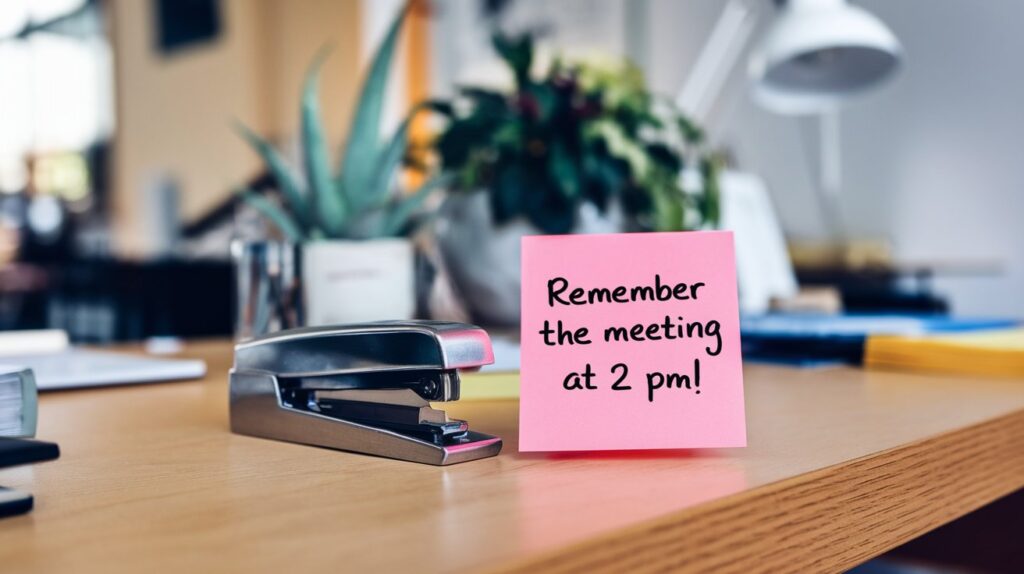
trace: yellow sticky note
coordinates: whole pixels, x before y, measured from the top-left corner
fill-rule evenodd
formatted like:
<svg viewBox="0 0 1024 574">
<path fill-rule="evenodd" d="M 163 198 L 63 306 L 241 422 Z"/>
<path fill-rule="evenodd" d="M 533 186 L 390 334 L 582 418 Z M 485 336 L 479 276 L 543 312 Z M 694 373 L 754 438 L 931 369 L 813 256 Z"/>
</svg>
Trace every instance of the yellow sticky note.
<svg viewBox="0 0 1024 574">
<path fill-rule="evenodd" d="M 884 368 L 969 375 L 1024 377 L 1024 328 L 950 334 L 937 334 L 911 337 L 897 336 L 873 336 L 868 338 L 865 354 L 865 365 L 871 368 Z"/>
</svg>

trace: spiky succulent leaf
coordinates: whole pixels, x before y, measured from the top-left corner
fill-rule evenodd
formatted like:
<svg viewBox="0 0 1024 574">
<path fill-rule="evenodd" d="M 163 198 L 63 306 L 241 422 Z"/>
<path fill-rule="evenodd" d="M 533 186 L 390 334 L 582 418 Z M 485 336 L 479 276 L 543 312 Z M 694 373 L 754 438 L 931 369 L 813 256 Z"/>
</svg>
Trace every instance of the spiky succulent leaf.
<svg viewBox="0 0 1024 574">
<path fill-rule="evenodd" d="M 335 188 L 330 169 L 327 145 L 323 130 L 319 101 L 319 80 L 321 68 L 328 54 L 326 49 L 320 51 L 307 72 L 301 98 L 301 127 L 303 143 L 303 160 L 315 209 L 316 219 L 329 235 L 338 236 L 343 232 L 346 215 L 346 206 L 343 197 Z"/>
<path fill-rule="evenodd" d="M 428 109 L 437 110 L 441 107 L 437 102 L 427 101 L 416 105 L 396 130 L 392 137 L 379 156 L 372 180 L 370 184 L 374 190 L 373 195 L 377 197 L 379 201 L 385 200 L 389 195 L 393 178 L 402 164 L 409 146 L 409 132 L 416 115 L 420 112 Z"/>
<path fill-rule="evenodd" d="M 374 57 L 360 93 L 342 160 L 338 183 L 354 212 L 379 202 L 381 198 L 378 194 L 381 190 L 372 188 L 371 184 L 380 149 L 380 123 L 385 99 L 385 90 L 398 37 L 408 6 L 404 6 L 395 18 Z"/>
<path fill-rule="evenodd" d="M 250 190 L 242 190 L 238 192 L 246 203 L 261 213 L 264 217 L 275 225 L 288 240 L 297 243 L 303 241 L 304 236 L 300 227 L 280 206 L 274 203 L 263 196 Z"/>
<path fill-rule="evenodd" d="M 389 210 L 382 223 L 380 235 L 386 237 L 396 236 L 401 234 L 414 214 L 420 210 L 426 200 L 436 191 L 450 184 L 454 178 L 454 174 L 443 174 L 434 177 L 423 183 L 419 189 L 407 196 L 401 199 Z"/>
<path fill-rule="evenodd" d="M 303 191 L 293 172 L 279 152 L 271 144 L 240 122 L 235 121 L 235 130 L 245 139 L 263 160 L 272 175 L 276 181 L 295 219 L 305 225 L 309 225 L 309 208 Z"/>
</svg>

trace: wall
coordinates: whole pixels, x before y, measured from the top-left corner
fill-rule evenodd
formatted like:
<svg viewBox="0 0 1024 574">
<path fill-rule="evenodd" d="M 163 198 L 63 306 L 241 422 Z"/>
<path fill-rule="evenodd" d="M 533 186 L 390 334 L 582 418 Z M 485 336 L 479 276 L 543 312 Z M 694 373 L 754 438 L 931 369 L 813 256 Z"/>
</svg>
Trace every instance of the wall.
<svg viewBox="0 0 1024 574">
<path fill-rule="evenodd" d="M 293 143 L 297 129 L 302 76 L 317 49 L 329 43 L 335 48 L 323 71 L 321 93 L 328 136 L 337 145 L 346 129 L 359 70 L 359 0 L 222 0 L 223 31 L 218 41 L 165 57 L 154 51 L 152 1 L 111 0 L 117 91 L 117 130 L 115 138 L 115 246 L 120 254 L 145 255 L 155 248 L 156 235 L 148 232 L 156 215 L 145 199 L 155 177 L 165 174 L 173 178 L 180 188 L 182 217 L 186 220 L 199 216 L 225 199 L 233 187 L 261 169 L 258 159 L 229 127 L 235 118 L 285 144 Z"/>
<path fill-rule="evenodd" d="M 311 61 L 320 49 L 327 47 L 331 53 L 322 70 L 320 93 L 325 130 L 332 145 L 339 146 L 345 134 L 362 77 L 361 20 L 361 2 L 357 0 L 261 0 L 266 7 L 264 28 L 266 35 L 260 42 L 264 49 L 264 88 L 269 96 L 268 119 L 270 132 L 287 138 L 297 136 L 299 129 L 299 104 L 302 83 Z"/>
<path fill-rule="evenodd" d="M 867 0 L 856 2 L 885 20 L 904 44 L 907 64 L 894 84 L 850 106 L 842 115 L 843 182 L 842 201 L 846 228 L 855 236 L 888 238 L 900 260 L 948 262 L 996 262 L 1004 268 L 1000 275 L 956 278 L 937 281 L 937 289 L 951 297 L 957 311 L 968 314 L 1010 314 L 1024 318 L 1024 227 L 1018 222 L 1024 211 L 1024 164 L 1020 160 L 1024 115 L 1017 111 L 1024 98 L 1024 75 L 1017 72 L 1024 41 L 1015 24 L 1024 18 L 1024 3 L 1001 1 L 982 4 L 952 0 L 920 0 L 897 2 Z M 824 235 L 815 196 L 816 142 L 813 123 L 772 115 L 752 104 L 746 89 L 744 68 L 731 78 L 712 117 L 711 130 L 718 140 L 732 148 L 742 168 L 761 174 L 767 180 L 784 227 L 792 238 L 812 238 Z M 651 0 L 649 77 L 661 91 L 677 91 L 721 9 L 719 0 Z M 771 10 L 757 4 L 767 17 Z"/>
</svg>

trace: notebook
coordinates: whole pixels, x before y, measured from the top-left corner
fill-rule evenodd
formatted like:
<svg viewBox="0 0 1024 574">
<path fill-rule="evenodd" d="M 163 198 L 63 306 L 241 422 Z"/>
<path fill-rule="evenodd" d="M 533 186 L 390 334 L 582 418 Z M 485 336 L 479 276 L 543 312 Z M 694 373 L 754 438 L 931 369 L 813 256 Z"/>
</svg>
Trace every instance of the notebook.
<svg viewBox="0 0 1024 574">
<path fill-rule="evenodd" d="M 975 375 L 1024 378 L 1024 328 L 1016 328 L 960 333 L 952 333 L 910 336 L 872 336 L 867 339 L 865 354 L 865 365 L 870 368 L 891 369 L 964 375 Z"/>
</svg>

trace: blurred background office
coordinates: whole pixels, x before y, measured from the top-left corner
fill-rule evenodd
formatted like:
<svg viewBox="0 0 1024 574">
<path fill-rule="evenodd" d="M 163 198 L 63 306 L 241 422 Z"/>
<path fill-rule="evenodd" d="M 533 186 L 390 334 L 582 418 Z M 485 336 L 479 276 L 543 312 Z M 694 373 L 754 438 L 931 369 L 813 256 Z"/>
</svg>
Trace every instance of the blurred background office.
<svg viewBox="0 0 1024 574">
<path fill-rule="evenodd" d="M 898 41 L 892 77 L 823 114 L 787 115 L 757 102 L 751 62 L 785 11 L 810 2 L 687 0 L 437 0 L 413 3 L 393 52 L 385 90 L 373 92 L 368 73 L 405 2 L 389 0 L 4 0 L 0 13 L 0 329 L 61 327 L 76 341 L 106 342 L 164 335 L 191 337 L 229 335 L 236 331 L 241 265 L 231 241 L 287 237 L 262 200 L 287 206 L 278 169 L 258 143 L 270 143 L 303 185 L 314 187 L 317 171 L 307 176 L 311 134 L 303 129 L 303 87 L 314 61 L 322 62 L 316 87 L 326 159 L 348 155 L 361 113 L 376 106 L 381 109 L 373 149 L 401 126 L 412 106 L 425 100 L 440 102 L 441 116 L 419 116 L 409 124 L 403 167 L 384 185 L 404 197 L 448 168 L 461 134 L 450 127 L 465 85 L 509 92 L 516 44 L 495 50 L 494 34 L 513 39 L 529 34 L 533 68 L 583 61 L 594 69 L 616 69 L 604 92 L 634 76 L 618 59 L 630 59 L 646 79 L 644 94 L 657 94 L 678 105 L 700 132 L 700 152 L 679 152 L 695 166 L 711 156 L 722 177 L 749 175 L 723 187 L 755 187 L 766 200 L 722 225 L 768 221 L 762 233 L 786 238 L 784 275 L 791 273 L 806 293 L 825 286 L 832 299 L 791 304 L 852 311 L 1024 317 L 1024 228 L 1016 221 L 1024 211 L 1024 168 L 1018 158 L 1024 117 L 1015 110 L 1024 96 L 1024 76 L 1017 78 L 1015 57 L 1024 47 L 1015 25 L 1024 15 L 1024 6 L 1009 2 L 859 0 L 852 4 L 877 18 Z M 513 298 L 492 282 L 497 269 L 488 261 L 483 280 L 465 259 L 516 257 L 502 247 L 485 245 L 473 231 L 446 232 L 466 211 L 443 206 L 450 178 L 416 206 L 416 233 L 404 219 L 385 235 L 411 237 L 417 253 L 410 273 L 387 277 L 386 286 L 415 282 L 415 302 L 383 301 L 399 315 L 442 316 L 505 323 L 518 309 L 490 310 Z M 350 219 L 344 227 L 312 226 L 290 241 L 375 238 Z M 566 223 L 571 231 L 638 228 L 604 223 L 607 214 L 583 210 Z M 405 250 L 365 253 L 303 258 L 304 266 L 328 267 L 339 259 L 409 258 Z M 360 308 L 360 291 L 333 285 L 344 306 Z M 533 230 L 559 229 L 558 222 L 524 210 Z M 319 304 L 304 311 L 324 320 L 352 317 Z M 679 229 L 721 225 L 705 209 L 700 220 L 679 223 Z M 779 274 L 778 266 L 747 265 L 750 276 Z M 423 230 L 460 241 L 462 249 L 423 237 Z M 797 294 L 769 293 L 773 309 Z M 239 199 L 243 189 L 261 194 L 255 201 Z M 333 277 L 358 274 L 346 267 L 333 270 Z M 362 290 L 384 298 L 380 286 Z"/>
</svg>

